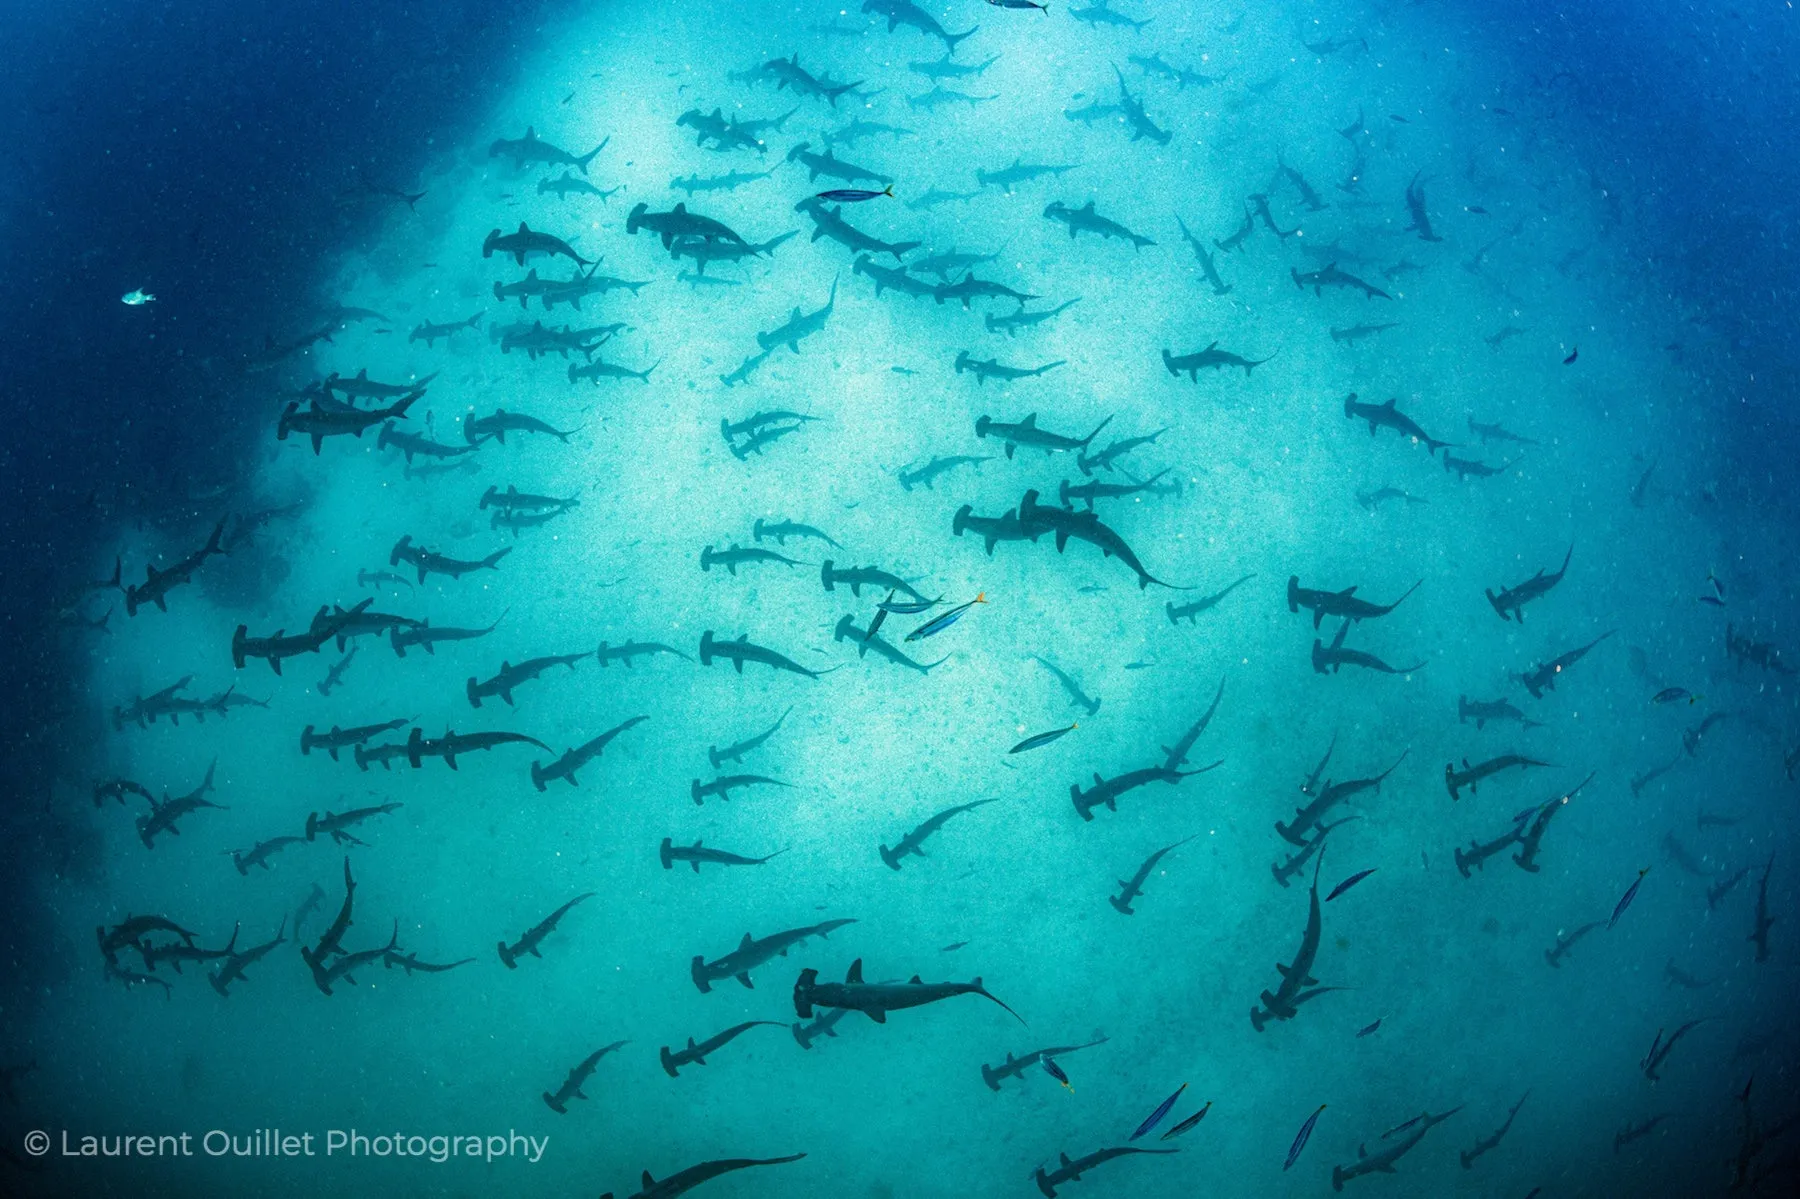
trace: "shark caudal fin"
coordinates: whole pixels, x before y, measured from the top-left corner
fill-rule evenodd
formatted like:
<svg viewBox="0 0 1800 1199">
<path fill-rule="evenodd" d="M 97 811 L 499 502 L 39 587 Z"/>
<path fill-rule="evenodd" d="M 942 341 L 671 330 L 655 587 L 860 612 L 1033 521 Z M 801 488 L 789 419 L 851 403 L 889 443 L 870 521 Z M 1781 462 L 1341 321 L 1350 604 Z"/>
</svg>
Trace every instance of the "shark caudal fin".
<svg viewBox="0 0 1800 1199">
<path fill-rule="evenodd" d="M 610 142 L 610 135 L 586 155 L 574 159 L 573 164 L 585 177 L 588 173 L 588 166 L 603 148 Z"/>
</svg>

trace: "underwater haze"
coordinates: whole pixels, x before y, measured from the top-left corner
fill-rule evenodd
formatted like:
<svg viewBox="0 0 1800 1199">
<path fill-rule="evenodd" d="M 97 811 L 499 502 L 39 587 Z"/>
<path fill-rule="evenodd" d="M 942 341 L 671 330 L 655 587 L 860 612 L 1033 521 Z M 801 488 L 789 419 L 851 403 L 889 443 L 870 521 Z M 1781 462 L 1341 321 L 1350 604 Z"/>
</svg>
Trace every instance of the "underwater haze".
<svg viewBox="0 0 1800 1199">
<path fill-rule="evenodd" d="M 0 15 L 20 64 L 7 77 L 8 421 L 7 783 L 0 1192 L 51 1195 L 762 1196 L 1781 1195 L 1800 1190 L 1795 920 L 1800 744 L 1796 505 L 1793 12 L 1641 6 L 1615 18 L 1524 4 L 1180 4 L 1159 0 L 475 5 L 90 6 Z"/>
</svg>

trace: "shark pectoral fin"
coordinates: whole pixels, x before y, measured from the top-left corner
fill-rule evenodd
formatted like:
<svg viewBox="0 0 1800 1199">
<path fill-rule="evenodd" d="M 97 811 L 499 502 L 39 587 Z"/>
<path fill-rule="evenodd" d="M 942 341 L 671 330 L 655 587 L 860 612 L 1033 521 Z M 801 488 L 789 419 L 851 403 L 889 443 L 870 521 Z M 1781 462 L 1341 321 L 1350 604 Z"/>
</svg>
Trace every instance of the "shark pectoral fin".
<svg viewBox="0 0 1800 1199">
<path fill-rule="evenodd" d="M 748 973 L 738 973 L 735 977 L 745 988 L 754 989 L 753 983 Z"/>
</svg>

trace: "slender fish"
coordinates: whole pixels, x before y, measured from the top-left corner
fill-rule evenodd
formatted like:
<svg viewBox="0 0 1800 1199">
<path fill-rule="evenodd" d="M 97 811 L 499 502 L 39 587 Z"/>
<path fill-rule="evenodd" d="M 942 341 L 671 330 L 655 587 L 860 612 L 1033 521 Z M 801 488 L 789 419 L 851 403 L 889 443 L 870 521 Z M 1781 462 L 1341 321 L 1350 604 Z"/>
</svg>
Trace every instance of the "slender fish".
<svg viewBox="0 0 1800 1199">
<path fill-rule="evenodd" d="M 1640 870 L 1638 877 L 1619 901 L 1615 908 L 1606 926 L 1609 930 L 1614 926 L 1633 901 L 1649 868 L 1647 867 Z"/>
<path fill-rule="evenodd" d="M 1208 1101 L 1199 1111 L 1174 1126 L 1162 1134 L 1160 1140 L 1170 1140 L 1190 1130 L 1205 1118 L 1210 1108 L 1212 1101 Z"/>
<path fill-rule="evenodd" d="M 1306 1145 L 1318 1118 L 1326 1108 L 1326 1104 L 1321 1104 L 1317 1110 L 1310 1116 L 1301 1127 L 1292 1144 L 1283 1167 L 1284 1172 L 1291 1167 L 1298 1158 Z"/>
<path fill-rule="evenodd" d="M 985 591 L 973 599 L 929 621 L 908 633 L 903 640 L 907 642 L 925 639 L 945 630 L 957 621 L 971 608 L 977 604 L 986 604 Z"/>
<path fill-rule="evenodd" d="M 1153 1113 L 1129 1136 L 1128 1141 L 1134 1141 L 1154 1129 L 1160 1123 L 1180 1097 L 1188 1084 L 1184 1082 L 1179 1088 L 1157 1107 Z"/>
<path fill-rule="evenodd" d="M 1334 888 L 1328 895 L 1326 901 L 1329 902 L 1348 890 L 1363 879 L 1376 872 L 1377 868 L 1369 868 L 1352 875 Z"/>
<path fill-rule="evenodd" d="M 1016 744 L 1008 751 L 1009 755 L 1021 753 L 1053 743 L 1078 727 L 1078 722 L 1068 726 L 1029 736 Z"/>
<path fill-rule="evenodd" d="M 880 191 L 852 188 L 826 190 L 816 195 L 817 199 L 834 203 L 857 203 L 884 197 L 893 197 L 892 184 Z"/>
<path fill-rule="evenodd" d="M 877 605 L 881 611 L 900 615 L 915 615 L 927 611 L 941 603 L 943 599 L 914 601 L 908 600 L 895 600 L 891 594 Z"/>
</svg>

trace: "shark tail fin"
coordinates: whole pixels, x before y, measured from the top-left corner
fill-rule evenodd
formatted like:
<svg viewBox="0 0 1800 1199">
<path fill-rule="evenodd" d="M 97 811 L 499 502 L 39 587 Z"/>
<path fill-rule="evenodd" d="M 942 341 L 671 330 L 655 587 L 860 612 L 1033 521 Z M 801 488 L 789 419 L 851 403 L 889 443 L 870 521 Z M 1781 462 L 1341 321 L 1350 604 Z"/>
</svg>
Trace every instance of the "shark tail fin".
<svg viewBox="0 0 1800 1199">
<path fill-rule="evenodd" d="M 588 174 L 588 167 L 591 162 L 610 140 L 609 135 L 591 151 L 586 155 L 575 159 L 574 165 L 582 172 L 584 176 Z"/>
</svg>

